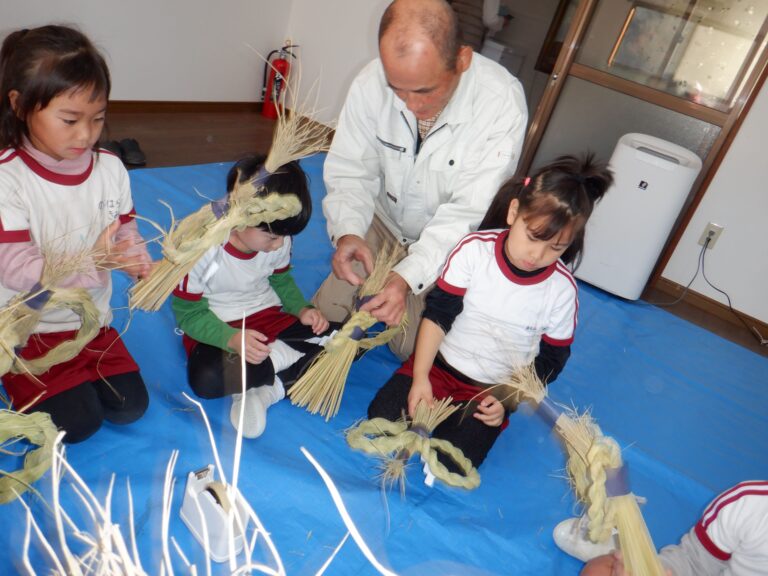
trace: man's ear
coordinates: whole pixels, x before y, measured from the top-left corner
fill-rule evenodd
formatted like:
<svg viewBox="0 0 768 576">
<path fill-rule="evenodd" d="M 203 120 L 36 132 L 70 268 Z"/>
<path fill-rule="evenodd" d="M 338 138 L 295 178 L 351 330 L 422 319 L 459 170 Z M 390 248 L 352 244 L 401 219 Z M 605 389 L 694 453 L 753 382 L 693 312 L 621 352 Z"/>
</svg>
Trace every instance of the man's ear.
<svg viewBox="0 0 768 576">
<path fill-rule="evenodd" d="M 517 216 L 519 208 L 519 201 L 516 197 L 515 199 L 511 200 L 508 210 L 507 219 L 507 223 L 510 227 L 513 224 Z"/>
<path fill-rule="evenodd" d="M 471 47 L 466 45 L 460 45 L 458 53 L 456 63 L 456 73 L 463 73 L 470 67 L 473 55 L 473 51 Z"/>
</svg>

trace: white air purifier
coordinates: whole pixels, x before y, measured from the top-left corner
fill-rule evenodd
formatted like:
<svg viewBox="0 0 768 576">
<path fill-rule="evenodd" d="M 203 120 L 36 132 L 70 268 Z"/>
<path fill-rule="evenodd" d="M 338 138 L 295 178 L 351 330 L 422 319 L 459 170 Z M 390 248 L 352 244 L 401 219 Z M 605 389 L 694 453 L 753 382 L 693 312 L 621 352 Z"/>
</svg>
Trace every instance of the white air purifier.
<svg viewBox="0 0 768 576">
<path fill-rule="evenodd" d="M 631 301 L 639 298 L 696 178 L 701 168 L 701 160 L 697 155 L 678 145 L 647 135 L 632 133 L 621 137 L 610 160 L 610 167 L 614 174 L 614 183 L 596 206 L 587 225 L 582 262 L 575 272 L 576 278 Z"/>
</svg>

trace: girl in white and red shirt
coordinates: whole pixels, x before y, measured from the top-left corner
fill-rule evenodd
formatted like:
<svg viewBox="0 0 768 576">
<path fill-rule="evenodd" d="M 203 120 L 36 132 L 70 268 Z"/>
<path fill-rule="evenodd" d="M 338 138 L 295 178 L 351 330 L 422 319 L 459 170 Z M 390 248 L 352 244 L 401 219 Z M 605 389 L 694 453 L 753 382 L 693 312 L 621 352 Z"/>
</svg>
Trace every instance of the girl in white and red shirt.
<svg viewBox="0 0 768 576">
<path fill-rule="evenodd" d="M 66 257 L 93 249 L 99 258 L 62 281 L 59 286 L 86 288 L 99 311 L 102 330 L 75 358 L 57 365 L 37 377 L 9 373 L 2 376 L 3 385 L 15 408 L 49 412 L 56 426 L 66 431 L 64 442 L 80 442 L 96 432 L 104 419 L 117 424 L 133 422 L 145 412 L 149 398 L 137 365 L 110 324 L 111 269 L 118 268 L 134 277 L 149 273 L 150 259 L 137 230 L 127 172 L 118 158 L 95 148 L 103 128 L 111 78 L 104 59 L 83 34 L 71 28 L 53 25 L 13 32 L 4 40 L 0 54 L 0 305 L 5 305 L 14 295 L 36 289 L 42 279 L 45 251 Z M 19 354 L 22 359 L 35 359 L 63 341 L 72 339 L 81 325 L 79 317 L 69 309 L 44 310 L 35 331 Z"/>
<path fill-rule="evenodd" d="M 664 547 L 658 555 L 670 576 L 760 576 L 768 573 L 768 482 L 757 480 L 742 482 L 724 491 L 708 505 L 700 519 L 681 540 L 679 544 Z M 620 553 L 598 557 L 590 561 L 581 572 L 581 576 L 631 576 L 626 572 Z"/>
<path fill-rule="evenodd" d="M 498 192 L 478 231 L 465 236 L 450 254 L 435 287 L 428 296 L 417 336 L 415 352 L 380 390 L 368 408 L 369 418 L 382 417 L 396 421 L 404 410 L 413 415 L 417 404 L 451 396 L 456 403 L 475 400 L 468 411 L 459 410 L 434 430 L 433 436 L 448 440 L 478 467 L 506 424 L 507 412 L 498 398 L 508 395 L 503 391 L 488 391 L 489 387 L 504 382 L 517 368 L 532 363 L 543 382 L 554 381 L 568 359 L 577 321 L 577 286 L 566 264 L 577 262 L 583 246 L 584 228 L 594 206 L 613 180 L 605 165 L 595 163 L 590 156 L 583 159 L 566 156 L 539 170 L 532 178 L 509 180 Z M 450 471 L 459 471 L 452 461 L 443 462 Z"/>
</svg>

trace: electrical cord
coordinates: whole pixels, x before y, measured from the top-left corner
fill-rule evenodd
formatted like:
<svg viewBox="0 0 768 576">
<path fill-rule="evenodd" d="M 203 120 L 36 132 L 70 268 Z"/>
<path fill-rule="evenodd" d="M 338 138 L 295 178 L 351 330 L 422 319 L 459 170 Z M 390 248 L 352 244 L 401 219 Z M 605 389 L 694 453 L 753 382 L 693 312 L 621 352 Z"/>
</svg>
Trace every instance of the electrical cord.
<svg viewBox="0 0 768 576">
<path fill-rule="evenodd" d="M 702 256 L 701 265 L 702 276 L 709 286 L 726 297 L 729 309 L 739 320 L 751 334 L 753 334 L 761 346 L 768 346 L 768 339 L 763 338 L 756 326 L 749 326 L 742 316 L 732 306 L 731 300 L 728 294 L 710 282 L 706 276 L 704 264 L 704 259 Z M 704 244 L 708 243 L 709 239 L 707 239 Z"/>
<path fill-rule="evenodd" d="M 655 305 L 661 307 L 667 307 L 675 305 L 682 301 L 688 292 L 690 287 L 699 274 L 699 271 L 703 269 L 704 255 L 706 249 L 712 238 L 708 236 L 705 240 L 702 248 L 699 254 L 697 268 L 694 275 L 688 283 L 679 297 L 673 301 L 669 302 L 653 301 L 648 301 L 649 304 Z"/>
<path fill-rule="evenodd" d="M 697 269 L 679 297 L 673 301 L 669 302 L 648 301 L 649 304 L 655 305 L 661 307 L 667 307 L 675 305 L 684 299 L 700 270 L 704 279 L 709 286 L 726 297 L 729 309 L 744 326 L 756 339 L 761 346 L 768 346 L 768 339 L 764 338 L 755 325 L 750 327 L 744 319 L 732 306 L 731 300 L 728 294 L 710 282 L 705 273 L 705 258 L 706 250 L 711 241 L 713 233 L 711 233 L 705 240 L 698 257 Z"/>
</svg>

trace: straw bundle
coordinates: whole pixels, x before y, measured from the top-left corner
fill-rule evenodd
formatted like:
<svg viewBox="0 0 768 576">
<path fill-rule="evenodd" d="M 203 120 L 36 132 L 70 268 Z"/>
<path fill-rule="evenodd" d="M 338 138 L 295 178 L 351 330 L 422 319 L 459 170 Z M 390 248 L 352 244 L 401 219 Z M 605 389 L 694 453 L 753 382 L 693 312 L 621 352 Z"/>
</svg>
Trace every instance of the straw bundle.
<svg viewBox="0 0 768 576">
<path fill-rule="evenodd" d="M 460 407 L 451 404 L 452 398 L 448 397 L 438 402 L 431 409 L 422 402 L 418 405 L 413 421 L 409 423 L 405 419 L 395 422 L 380 418 L 366 420 L 347 432 L 347 442 L 353 448 L 388 459 L 383 475 L 384 484 L 390 484 L 399 481 L 402 485 L 405 465 L 411 456 L 420 453 L 429 466 L 435 477 L 452 486 L 468 489 L 473 489 L 480 485 L 480 476 L 469 459 L 465 457 L 461 450 L 445 440 L 431 437 L 431 431 Z M 448 456 L 462 469 L 462 474 L 449 471 L 438 458 L 438 451 Z"/>
<path fill-rule="evenodd" d="M 378 322 L 370 312 L 357 310 L 338 332 L 326 343 L 325 348 L 315 359 L 307 370 L 289 390 L 288 394 L 293 404 L 303 407 L 314 414 L 319 412 L 327 421 L 337 414 L 350 367 L 359 350 L 368 350 L 386 343 L 405 329 L 408 318 L 404 315 L 399 325 L 387 329 L 371 337 L 365 337 L 368 329 Z M 396 244 L 390 244 L 381 248 L 377 255 L 373 271 L 361 287 L 359 295 L 361 303 L 376 294 L 384 287 L 391 269 L 402 257 L 402 250 Z"/>
<path fill-rule="evenodd" d="M 23 439 L 39 447 L 25 453 L 23 469 L 15 472 L 0 472 L 0 504 L 10 502 L 30 488 L 32 483 L 38 479 L 50 468 L 52 455 L 57 433 L 56 427 L 47 413 L 39 412 L 24 414 L 7 410 L 0 410 L 0 453 L 12 454 L 9 445 Z"/>
<path fill-rule="evenodd" d="M 231 230 L 257 226 L 297 215 L 302 210 L 298 198 L 292 195 L 264 194 L 264 185 L 270 174 L 276 173 L 282 165 L 315 153 L 327 150 L 331 128 L 307 119 L 298 112 L 288 113 L 280 112 L 271 147 L 263 168 L 251 182 L 237 183 L 228 198 L 207 204 L 178 223 L 172 222 L 170 231 L 164 234 L 163 246 L 163 258 L 153 269 L 150 275 L 136 283 L 130 293 L 130 308 L 157 311 L 173 290 L 199 259 L 211 247 L 224 243 L 228 238 Z"/>
<path fill-rule="evenodd" d="M 536 405 L 540 414 L 552 425 L 564 442 L 568 457 L 567 469 L 577 497 L 586 507 L 589 524 L 588 537 L 595 542 L 604 541 L 610 537 L 613 527 L 617 529 L 626 569 L 635 576 L 664 576 L 664 571 L 634 495 L 628 489 L 628 484 L 619 446 L 612 438 L 605 436 L 589 414 L 564 413 L 546 397 L 546 389 L 530 365 L 518 372 L 504 385 L 513 387 L 513 394 Z"/>
</svg>

